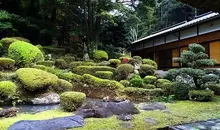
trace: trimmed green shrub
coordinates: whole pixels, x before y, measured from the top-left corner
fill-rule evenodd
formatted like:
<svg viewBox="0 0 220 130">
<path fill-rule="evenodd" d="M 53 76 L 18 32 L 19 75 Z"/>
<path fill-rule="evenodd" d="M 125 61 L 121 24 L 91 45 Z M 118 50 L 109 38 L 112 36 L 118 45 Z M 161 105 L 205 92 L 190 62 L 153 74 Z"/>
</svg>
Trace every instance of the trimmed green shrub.
<svg viewBox="0 0 220 130">
<path fill-rule="evenodd" d="M 170 83 L 172 82 L 166 79 L 158 79 L 157 82 L 157 88 L 162 88 L 162 84 L 166 83 Z"/>
<path fill-rule="evenodd" d="M 142 58 L 139 56 L 133 56 L 133 59 L 139 60 L 138 61 L 139 64 L 142 63 Z"/>
<path fill-rule="evenodd" d="M 153 89 L 147 89 L 141 88 L 131 87 L 127 87 L 126 89 L 125 87 L 124 93 L 129 96 L 137 96 L 141 97 L 146 96 L 158 96 L 162 95 L 163 91 L 163 90 L 159 88 Z"/>
<path fill-rule="evenodd" d="M 0 99 L 9 98 L 15 95 L 16 95 L 16 91 L 17 87 L 13 82 L 9 81 L 1 81 L 0 84 Z"/>
<path fill-rule="evenodd" d="M 58 79 L 57 85 L 52 87 L 53 90 L 58 93 L 63 93 L 64 92 L 71 91 L 73 89 L 73 85 L 69 82 L 65 80 L 61 79 Z"/>
<path fill-rule="evenodd" d="M 149 84 L 145 84 L 144 83 L 143 88 L 148 89 L 155 89 L 157 87 L 155 85 Z"/>
<path fill-rule="evenodd" d="M 58 77 L 55 75 L 42 70 L 31 68 L 21 68 L 16 71 L 18 78 L 22 84 L 24 86 L 21 86 L 27 90 L 32 91 L 33 91 L 41 89 L 46 89 L 51 86 L 55 86 L 57 85 Z"/>
<path fill-rule="evenodd" d="M 188 92 L 189 94 L 189 86 L 185 84 L 176 82 L 172 83 L 171 91 L 174 96 L 175 94 L 176 99 L 181 100 L 185 100 L 189 99 Z"/>
<path fill-rule="evenodd" d="M 175 81 L 177 76 L 180 75 L 180 69 L 172 69 L 168 70 L 168 72 L 165 76 L 164 78 L 174 82 Z"/>
<path fill-rule="evenodd" d="M 0 70 L 8 69 L 12 69 L 13 68 L 15 64 L 15 60 L 8 58 L 0 58 Z"/>
<path fill-rule="evenodd" d="M 152 76 L 146 76 L 144 79 L 144 83 L 147 84 L 156 84 L 157 78 L 158 77 Z"/>
<path fill-rule="evenodd" d="M 172 94 L 171 90 L 172 86 L 172 83 L 164 83 L 160 85 L 162 86 L 161 87 L 164 92 L 164 95 L 167 96 L 171 95 Z"/>
<path fill-rule="evenodd" d="M 154 66 L 155 69 L 158 69 L 158 66 L 156 62 L 150 59 L 143 59 L 142 63 L 144 64 L 148 64 L 149 65 Z"/>
<path fill-rule="evenodd" d="M 96 50 L 93 54 L 93 58 L 97 61 L 109 60 L 108 59 L 108 55 L 105 51 L 101 50 Z"/>
<path fill-rule="evenodd" d="M 111 59 L 110 58 L 109 63 L 111 67 L 116 67 L 121 64 L 121 61 L 118 59 Z"/>
<path fill-rule="evenodd" d="M 63 59 L 58 59 L 55 61 L 55 65 L 57 68 L 64 69 L 68 68 L 68 63 Z"/>
<path fill-rule="evenodd" d="M 40 61 L 36 63 L 38 64 L 36 65 L 43 65 L 49 67 L 51 67 L 55 65 L 55 62 L 53 61 Z"/>
<path fill-rule="evenodd" d="M 113 75 L 114 74 L 110 71 L 96 71 L 95 74 L 95 76 L 100 78 L 103 79 L 112 79 Z"/>
<path fill-rule="evenodd" d="M 60 73 L 56 75 L 59 77 L 59 78 L 73 82 L 78 82 L 79 84 L 82 80 L 82 76 L 80 75 L 75 74 L 71 72 L 67 72 L 65 73 Z"/>
<path fill-rule="evenodd" d="M 17 64 L 21 66 L 29 65 L 29 64 L 38 62 L 39 61 L 43 61 L 44 59 L 44 57 L 41 51 L 36 47 L 31 44 L 25 42 L 17 41 L 13 43 L 9 46 L 8 52 L 8 56 L 16 61 L 16 65 Z"/>
<path fill-rule="evenodd" d="M 144 83 L 143 84 L 143 79 L 138 75 L 136 75 L 132 77 L 129 83 L 129 84 L 131 87 L 135 87 L 142 88 Z"/>
<path fill-rule="evenodd" d="M 193 90 L 189 92 L 189 96 L 190 100 L 197 101 L 205 102 L 210 101 L 211 101 L 214 95 L 212 91 L 208 90 Z"/>
<path fill-rule="evenodd" d="M 76 68 L 76 72 L 74 73 L 82 75 L 85 74 L 90 74 L 94 75 L 96 71 L 112 71 L 110 72 L 115 73 L 115 71 L 116 69 L 111 67 L 105 66 L 79 66 Z"/>
<path fill-rule="evenodd" d="M 75 57 L 73 56 L 64 56 L 63 59 L 68 63 L 70 63 L 75 61 Z"/>
<path fill-rule="evenodd" d="M 86 84 L 96 87 L 106 87 L 110 89 L 116 89 L 123 90 L 124 88 L 124 86 L 120 83 L 116 81 L 112 80 L 102 79 L 96 77 L 89 74 L 84 74 L 83 77 L 83 82 Z"/>
<path fill-rule="evenodd" d="M 154 75 L 155 71 L 155 70 L 154 66 L 149 65 L 145 64 L 144 64 L 140 66 L 140 72 L 139 70 L 141 77 L 144 77 L 150 75 Z"/>
<path fill-rule="evenodd" d="M 66 92 L 62 94 L 61 94 L 60 98 L 60 102 L 61 106 L 65 111 L 72 112 L 76 110 L 81 106 L 86 99 L 86 95 L 84 93 L 76 92 Z"/>
<path fill-rule="evenodd" d="M 218 83 L 219 81 L 219 77 L 217 75 L 211 74 L 209 75 L 204 75 L 201 80 L 202 80 L 203 84 L 212 83 Z"/>
<path fill-rule="evenodd" d="M 129 81 L 125 80 L 121 80 L 120 82 L 123 86 L 128 87 L 129 87 Z"/>
<path fill-rule="evenodd" d="M 7 51 L 10 45 L 14 42 L 19 41 L 19 40 L 12 38 L 4 38 L 0 40 L 0 50 L 2 50 L 2 52 L 0 52 L 0 54 L 8 53 L 7 52 Z"/>
<path fill-rule="evenodd" d="M 134 72 L 134 67 L 130 64 L 122 64 L 118 66 L 116 71 L 117 73 L 117 78 L 118 80 L 122 80 L 127 79 L 127 78 L 129 74 Z"/>
<path fill-rule="evenodd" d="M 141 63 L 140 60 L 132 58 L 130 59 L 129 59 L 128 63 L 132 65 L 140 64 Z"/>
<path fill-rule="evenodd" d="M 76 62 L 71 62 L 69 66 L 70 66 L 70 69 L 74 72 L 75 72 L 77 67 L 80 66 L 95 66 L 96 64 L 92 62 L 86 62 L 78 61 L 74 61 Z"/>
<path fill-rule="evenodd" d="M 220 95 L 220 84 L 216 84 L 210 83 L 212 84 L 207 84 L 206 87 L 213 91 L 214 91 L 215 96 L 216 95 Z"/>
</svg>

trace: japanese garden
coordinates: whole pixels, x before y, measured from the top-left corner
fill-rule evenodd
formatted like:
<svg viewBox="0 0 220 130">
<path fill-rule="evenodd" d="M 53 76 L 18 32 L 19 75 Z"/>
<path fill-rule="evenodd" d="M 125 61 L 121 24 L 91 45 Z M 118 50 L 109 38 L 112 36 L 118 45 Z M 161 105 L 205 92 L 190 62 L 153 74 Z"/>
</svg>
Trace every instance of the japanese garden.
<svg viewBox="0 0 220 130">
<path fill-rule="evenodd" d="M 0 5 L 0 130 L 123 130 L 220 130 L 220 23 L 219 8 L 210 8 L 210 2 L 203 3 L 199 0 L 195 2 L 180 0 L 73 0 L 3 0 Z"/>
</svg>

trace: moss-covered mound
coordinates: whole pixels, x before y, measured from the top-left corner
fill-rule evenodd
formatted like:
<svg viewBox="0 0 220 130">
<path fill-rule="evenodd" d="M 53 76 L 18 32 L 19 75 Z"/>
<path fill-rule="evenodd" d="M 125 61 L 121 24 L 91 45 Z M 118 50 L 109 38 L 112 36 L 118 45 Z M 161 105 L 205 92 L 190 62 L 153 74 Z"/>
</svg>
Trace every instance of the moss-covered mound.
<svg viewBox="0 0 220 130">
<path fill-rule="evenodd" d="M 93 58 L 97 61 L 99 61 L 108 60 L 108 56 L 107 52 L 106 52 L 102 50 L 96 50 L 93 54 Z"/>
<path fill-rule="evenodd" d="M 42 65 L 46 66 L 51 67 L 55 65 L 55 61 L 41 61 L 37 62 L 37 65 Z"/>
<path fill-rule="evenodd" d="M 51 86 L 55 86 L 57 85 L 58 77 L 56 75 L 49 73 L 48 72 L 37 69 L 31 68 L 22 68 L 18 70 L 17 69 L 16 73 L 19 79 L 23 86 L 26 90 L 33 91 L 41 89 L 45 89 Z"/>
<path fill-rule="evenodd" d="M 0 70 L 8 69 L 12 69 L 13 68 L 15 64 L 15 60 L 8 58 L 0 58 Z"/>
<path fill-rule="evenodd" d="M 35 46 L 29 43 L 20 41 L 15 41 L 17 42 L 13 42 L 9 47 L 8 52 L 8 56 L 16 61 L 16 65 L 17 64 L 21 66 L 29 65 L 29 64 L 38 62 L 39 61 L 43 61 L 44 59 L 44 57 L 41 51 Z"/>
<path fill-rule="evenodd" d="M 57 85 L 52 87 L 53 91 L 58 92 L 56 93 L 61 93 L 65 92 L 70 91 L 73 89 L 73 85 L 69 82 L 65 80 L 61 79 L 58 79 L 58 81 Z"/>
<path fill-rule="evenodd" d="M 113 75 L 114 74 L 110 71 L 96 71 L 95 74 L 96 76 L 102 79 L 112 79 Z"/>
<path fill-rule="evenodd" d="M 83 76 L 82 83 L 84 84 L 83 86 L 75 85 L 74 86 L 74 90 L 79 91 L 86 93 L 87 96 L 93 98 L 102 98 L 106 96 L 115 97 L 113 96 L 117 96 L 121 93 L 120 92 L 124 90 L 124 86 L 120 83 L 116 81 L 112 80 L 102 79 L 96 77 L 89 74 L 84 74 Z"/>
<path fill-rule="evenodd" d="M 112 71 L 110 72 L 115 73 L 115 71 L 116 69 L 111 67 L 105 66 L 78 66 L 76 69 L 76 73 L 81 75 L 86 74 L 90 74 L 94 75 L 96 71 Z"/>
<path fill-rule="evenodd" d="M 0 40 L 0 55 L 4 55 L 2 54 L 7 53 L 7 51 L 9 47 L 13 42 L 18 41 L 19 41 L 19 40 L 12 38 L 4 38 Z"/>
<path fill-rule="evenodd" d="M 17 88 L 15 84 L 13 82 L 9 81 L 1 81 L 0 84 L 0 99 L 8 98 L 11 97 L 16 94 L 16 90 Z"/>
<path fill-rule="evenodd" d="M 77 108 L 79 108 L 83 103 L 86 99 L 86 95 L 84 93 L 76 92 L 66 92 L 62 94 L 61 93 L 60 99 L 61 103 L 61 107 L 66 111 L 72 112 L 73 111 L 77 110 Z"/>
</svg>

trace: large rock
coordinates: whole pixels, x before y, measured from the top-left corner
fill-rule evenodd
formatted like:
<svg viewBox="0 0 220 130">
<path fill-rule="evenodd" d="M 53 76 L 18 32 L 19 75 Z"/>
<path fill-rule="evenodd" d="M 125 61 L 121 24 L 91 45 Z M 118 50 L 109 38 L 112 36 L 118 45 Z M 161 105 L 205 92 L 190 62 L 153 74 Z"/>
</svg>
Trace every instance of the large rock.
<svg viewBox="0 0 220 130">
<path fill-rule="evenodd" d="M 13 117 L 17 115 L 18 111 L 18 109 L 13 107 L 14 108 L 2 109 L 0 111 L 0 118 L 3 117 L 8 118 L 9 117 Z"/>
<path fill-rule="evenodd" d="M 32 99 L 31 98 L 31 103 L 35 105 L 43 105 L 52 104 L 56 104 L 60 103 L 60 98 L 59 94 L 54 93 L 50 93 L 52 94 L 44 95 L 44 96 Z"/>
<path fill-rule="evenodd" d="M 46 120 L 35 120 L 19 121 L 15 123 L 8 128 L 8 130 L 62 130 L 74 128 L 78 127 L 82 127 L 84 125 L 84 121 L 83 117 L 79 116 L 70 116 L 68 117 L 64 117 L 52 119 Z"/>
<path fill-rule="evenodd" d="M 140 110 L 150 111 L 159 110 L 166 110 L 166 106 L 163 104 L 155 102 L 156 103 L 142 103 L 138 105 Z"/>
<path fill-rule="evenodd" d="M 85 118 L 89 118 L 93 117 L 98 118 L 105 118 L 114 115 L 123 115 L 134 114 L 138 114 L 139 112 L 139 110 L 135 107 L 133 103 L 127 100 L 126 101 L 120 102 L 119 103 L 113 102 L 89 102 L 83 107 L 76 112 L 77 115 L 80 115 L 84 117 Z"/>
</svg>

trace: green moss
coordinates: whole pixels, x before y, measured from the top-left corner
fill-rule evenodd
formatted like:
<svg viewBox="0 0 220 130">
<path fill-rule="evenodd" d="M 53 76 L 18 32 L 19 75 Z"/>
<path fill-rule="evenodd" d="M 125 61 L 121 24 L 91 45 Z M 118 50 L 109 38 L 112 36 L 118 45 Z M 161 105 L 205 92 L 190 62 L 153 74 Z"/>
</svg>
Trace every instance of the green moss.
<svg viewBox="0 0 220 130">
<path fill-rule="evenodd" d="M 86 74 L 90 74 L 94 75 L 96 71 L 112 71 L 110 72 L 115 73 L 115 68 L 110 67 L 106 66 L 78 66 L 76 69 L 76 74 L 80 74 L 81 75 Z"/>
<path fill-rule="evenodd" d="M 55 65 L 57 68 L 64 69 L 68 68 L 68 63 L 63 59 L 58 59 L 55 61 Z"/>
<path fill-rule="evenodd" d="M 140 70 L 139 71 L 141 76 L 143 77 L 147 76 L 154 75 L 155 71 L 155 67 L 151 65 L 146 64 L 142 64 L 140 67 Z"/>
<path fill-rule="evenodd" d="M 130 64 L 122 64 L 118 66 L 116 71 L 117 75 L 116 75 L 118 80 L 122 80 L 127 79 L 128 75 L 133 72 L 134 72 L 134 67 Z"/>
<path fill-rule="evenodd" d="M 121 80 L 120 83 L 126 87 L 129 87 L 129 81 L 127 80 Z"/>
<path fill-rule="evenodd" d="M 214 95 L 212 91 L 208 90 L 193 90 L 189 92 L 189 96 L 190 100 L 199 101 L 206 101 L 204 102 L 211 101 L 212 100 Z"/>
<path fill-rule="evenodd" d="M 38 64 L 36 65 L 43 65 L 49 67 L 51 67 L 55 65 L 55 62 L 53 61 L 40 61 L 36 63 Z"/>
<path fill-rule="evenodd" d="M 112 80 L 102 79 L 96 77 L 89 74 L 84 74 L 83 77 L 83 82 L 89 85 L 96 87 L 107 87 L 111 89 L 118 89 L 123 90 L 124 88 L 124 86 L 120 83 L 116 81 Z"/>
<path fill-rule="evenodd" d="M 155 85 L 149 84 L 145 84 L 144 83 L 143 88 L 148 89 L 155 89 L 157 87 Z"/>
<path fill-rule="evenodd" d="M 142 63 L 145 64 L 151 65 L 155 67 L 157 70 L 158 66 L 157 63 L 154 61 L 150 59 L 143 59 Z"/>
<path fill-rule="evenodd" d="M 0 96 L 1 98 L 0 99 L 4 98 L 2 99 L 10 97 L 16 94 L 16 90 L 17 88 L 15 84 L 13 82 L 9 81 L 1 81 L 0 84 Z"/>
<path fill-rule="evenodd" d="M 108 55 L 105 51 L 101 50 L 96 50 L 93 54 L 93 58 L 98 61 L 108 60 Z"/>
<path fill-rule="evenodd" d="M 74 62 L 75 61 L 75 57 L 73 56 L 69 56 L 67 55 L 62 58 L 68 63 Z"/>
<path fill-rule="evenodd" d="M 12 80 L 16 79 L 17 76 L 15 72 L 4 72 L 0 71 L 0 81 Z"/>
<path fill-rule="evenodd" d="M 134 127 L 129 130 L 155 130 L 159 128 L 163 128 L 167 126 L 171 126 L 180 124 L 193 122 L 220 118 L 220 109 L 219 107 L 220 103 L 218 102 L 201 102 L 183 101 L 179 101 L 181 102 L 171 103 L 167 103 L 165 104 L 170 111 L 170 113 L 167 113 L 159 111 L 142 111 L 140 114 L 134 115 L 134 119 L 130 122 L 132 123 Z M 35 114 L 19 114 L 15 117 L 10 118 L 6 118 L 0 119 L 0 129 L 3 130 L 7 130 L 9 126 L 18 121 L 23 120 L 39 120 L 50 119 L 60 117 L 68 116 L 72 115 L 72 112 L 66 113 L 68 112 L 64 112 L 59 109 L 55 110 L 52 110 L 39 113 Z M 71 129 L 74 130 L 103 130 L 107 128 L 107 129 L 116 130 L 126 130 L 128 129 L 122 127 L 121 123 L 123 121 L 119 121 L 116 116 L 112 116 L 114 117 L 98 119 L 100 118 L 93 118 L 85 119 L 86 124 L 82 127 L 76 128 Z M 144 121 L 144 119 L 148 117 L 152 118 L 158 121 L 158 124 L 152 125 Z"/>
<path fill-rule="evenodd" d="M 60 99 L 61 103 L 61 107 L 66 111 L 74 111 L 81 106 L 86 99 L 86 95 L 84 93 L 76 92 L 66 92 L 62 94 L 61 93 Z"/>
<path fill-rule="evenodd" d="M 95 73 L 96 77 L 98 77 L 102 79 L 112 79 L 113 75 L 114 74 L 110 71 L 96 71 Z"/>
<path fill-rule="evenodd" d="M 136 77 L 136 75 L 132 77 L 129 83 L 129 84 L 131 87 L 135 87 L 142 88 L 144 84 L 143 80 L 138 74 Z"/>
<path fill-rule="evenodd" d="M 118 59 L 111 59 L 110 58 L 109 63 L 111 67 L 116 67 L 121 64 L 121 61 Z"/>
<path fill-rule="evenodd" d="M 92 62 L 86 62 L 78 61 L 74 61 L 76 62 L 71 62 L 69 66 L 70 66 L 70 68 L 74 73 L 75 71 L 75 69 L 79 66 L 95 66 L 96 64 Z"/>
<path fill-rule="evenodd" d="M 8 58 L 0 58 L 0 70 L 8 69 L 12 69 L 13 68 L 15 64 L 15 60 Z"/>
<path fill-rule="evenodd" d="M 158 77 L 152 76 L 146 76 L 144 79 L 144 83 L 147 84 L 156 84 L 157 78 Z"/>
<path fill-rule="evenodd" d="M 55 75 L 42 70 L 31 68 L 22 68 L 18 70 L 17 69 L 16 73 L 18 76 L 18 78 L 21 82 L 24 88 L 30 91 L 34 91 L 40 89 L 45 89 L 51 86 L 55 86 L 57 85 L 58 77 Z"/>
<path fill-rule="evenodd" d="M 157 82 L 157 86 L 158 88 L 162 88 L 162 84 L 166 83 L 170 83 L 172 82 L 166 79 L 158 79 Z"/>
<path fill-rule="evenodd" d="M 7 53 L 7 51 L 10 45 L 14 42 L 19 41 L 19 40 L 12 38 L 4 38 L 0 40 L 1 47 L 0 47 L 3 52 L 1 52 L 2 54 Z"/>
<path fill-rule="evenodd" d="M 56 86 L 52 86 L 53 91 L 58 92 L 56 93 L 61 93 L 65 92 L 70 91 L 73 89 L 73 85 L 69 82 L 65 80 L 61 79 L 58 79 L 57 85 Z"/>
<path fill-rule="evenodd" d="M 17 64 L 21 66 L 25 66 L 28 65 L 32 63 L 35 63 L 39 61 L 43 61 L 44 59 L 44 57 L 41 51 L 36 47 L 31 44 L 25 42 L 19 41 L 17 41 L 13 43 L 9 46 L 8 52 L 8 56 L 16 61 L 16 65 Z"/>
</svg>

